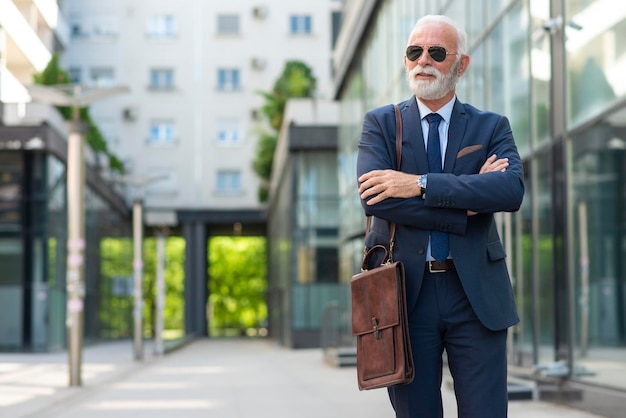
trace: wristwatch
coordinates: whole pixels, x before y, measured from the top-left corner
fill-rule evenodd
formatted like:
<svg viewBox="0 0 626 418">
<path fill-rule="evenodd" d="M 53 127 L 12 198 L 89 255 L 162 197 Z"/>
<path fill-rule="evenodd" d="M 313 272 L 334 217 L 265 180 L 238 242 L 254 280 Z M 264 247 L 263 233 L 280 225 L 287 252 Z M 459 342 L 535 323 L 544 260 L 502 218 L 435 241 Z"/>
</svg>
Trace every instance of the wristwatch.
<svg viewBox="0 0 626 418">
<path fill-rule="evenodd" d="M 425 198 L 427 183 L 427 174 L 423 174 L 418 177 L 417 183 L 420 188 L 420 195 L 422 199 L 426 199 Z"/>
<path fill-rule="evenodd" d="M 427 174 L 423 174 L 418 177 L 417 183 L 420 188 L 420 194 L 423 200 L 425 198 L 427 183 Z"/>
</svg>

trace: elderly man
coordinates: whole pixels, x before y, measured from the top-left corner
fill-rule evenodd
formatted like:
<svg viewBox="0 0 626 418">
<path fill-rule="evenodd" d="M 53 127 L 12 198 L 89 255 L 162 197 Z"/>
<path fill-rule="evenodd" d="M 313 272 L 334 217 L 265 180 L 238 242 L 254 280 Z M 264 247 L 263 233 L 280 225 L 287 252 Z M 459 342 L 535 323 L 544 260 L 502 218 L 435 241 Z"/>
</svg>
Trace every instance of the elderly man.
<svg viewBox="0 0 626 418">
<path fill-rule="evenodd" d="M 357 163 L 359 191 L 366 214 L 374 216 L 374 225 L 365 242 L 367 247 L 389 243 L 390 221 L 397 224 L 394 259 L 402 261 L 405 267 L 409 330 L 416 372 L 413 383 L 389 387 L 389 395 L 397 417 L 432 418 L 443 416 L 441 393 L 443 354 L 445 349 L 454 384 L 460 418 L 503 418 L 507 416 L 507 370 L 506 347 L 507 328 L 519 322 L 505 259 L 506 255 L 495 225 L 494 212 L 519 210 L 524 191 L 522 166 L 508 120 L 501 115 L 479 110 L 458 100 L 455 90 L 456 84 L 469 66 L 465 33 L 449 17 L 428 15 L 420 19 L 410 34 L 404 58 L 408 85 L 415 96 L 399 104 L 403 119 L 402 167 L 395 168 L 395 120 L 393 106 L 384 106 L 368 112 L 364 118 Z"/>
</svg>

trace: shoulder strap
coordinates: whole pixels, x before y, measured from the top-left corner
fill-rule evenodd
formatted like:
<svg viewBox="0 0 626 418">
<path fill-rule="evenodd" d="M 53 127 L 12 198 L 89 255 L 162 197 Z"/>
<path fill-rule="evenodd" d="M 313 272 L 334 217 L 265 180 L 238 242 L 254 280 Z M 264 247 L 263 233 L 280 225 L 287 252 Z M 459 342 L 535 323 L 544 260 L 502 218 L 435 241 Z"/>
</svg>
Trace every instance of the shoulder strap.
<svg viewBox="0 0 626 418">
<path fill-rule="evenodd" d="M 402 146 L 403 136 L 402 117 L 401 112 L 398 106 L 394 104 L 394 108 L 396 123 L 396 133 L 395 137 L 396 153 L 396 170 L 400 171 L 401 163 Z M 393 250 L 395 239 L 396 223 L 391 221 L 390 230 L 389 257 L 390 260 L 392 260 Z M 372 216 L 366 216 L 366 227 L 365 232 L 367 236 L 371 228 Z"/>
</svg>

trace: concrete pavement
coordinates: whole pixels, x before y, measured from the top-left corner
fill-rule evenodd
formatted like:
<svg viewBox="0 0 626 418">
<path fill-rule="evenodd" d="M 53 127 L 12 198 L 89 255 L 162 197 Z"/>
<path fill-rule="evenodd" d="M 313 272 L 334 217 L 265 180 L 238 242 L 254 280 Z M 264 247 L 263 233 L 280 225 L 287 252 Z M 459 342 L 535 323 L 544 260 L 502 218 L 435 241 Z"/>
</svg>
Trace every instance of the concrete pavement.
<svg viewBox="0 0 626 418">
<path fill-rule="evenodd" d="M 280 347 L 270 340 L 204 339 L 195 341 L 161 358 L 147 354 L 144 362 L 133 362 L 131 341 L 105 343 L 84 349 L 83 386 L 79 388 L 68 388 L 67 357 L 65 353 L 41 354 L 0 354 L 0 418 L 40 417 L 88 418 L 111 417 L 152 417 L 273 418 L 392 418 L 393 414 L 385 390 L 358 392 L 354 367 L 334 368 L 323 362 L 321 349 L 291 350 Z M 511 401 L 510 418 L 547 418 L 551 417 L 590 418 L 599 416 L 539 401 Z M 453 393 L 444 385 L 445 418 L 457 418 Z"/>
</svg>

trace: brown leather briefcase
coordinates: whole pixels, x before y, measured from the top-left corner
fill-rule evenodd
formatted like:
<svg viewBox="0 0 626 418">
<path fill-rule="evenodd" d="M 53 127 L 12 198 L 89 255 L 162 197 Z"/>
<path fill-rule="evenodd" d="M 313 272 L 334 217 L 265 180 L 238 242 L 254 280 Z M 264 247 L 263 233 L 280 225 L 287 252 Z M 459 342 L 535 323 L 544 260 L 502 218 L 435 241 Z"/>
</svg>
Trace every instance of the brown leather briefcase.
<svg viewBox="0 0 626 418">
<path fill-rule="evenodd" d="M 387 263 L 370 270 L 365 270 L 369 256 L 365 255 L 363 272 L 353 276 L 351 282 L 352 304 L 352 325 L 353 333 L 356 337 L 358 386 L 360 390 L 374 389 L 411 382 L 414 376 L 414 367 L 408 331 L 404 271 L 402 262 Z M 380 248 L 387 250 L 383 245 L 371 248 L 369 253 Z"/>
<path fill-rule="evenodd" d="M 376 245 L 364 252 L 361 272 L 353 276 L 351 282 L 352 306 L 352 330 L 356 337 L 357 351 L 357 367 L 358 385 L 360 390 L 379 388 L 399 384 L 411 383 L 414 376 L 414 367 L 408 329 L 404 268 L 401 262 L 393 262 L 392 252 L 395 238 L 396 224 L 392 222 L 390 226 L 390 235 L 389 246 Z M 396 121 L 396 169 L 400 170 L 402 147 L 402 117 L 398 106 L 394 105 Z M 369 260 L 376 251 L 384 251 L 384 255 L 380 266 L 369 269 Z M 371 228 L 372 216 L 367 216 L 365 233 L 367 237 Z"/>
</svg>

